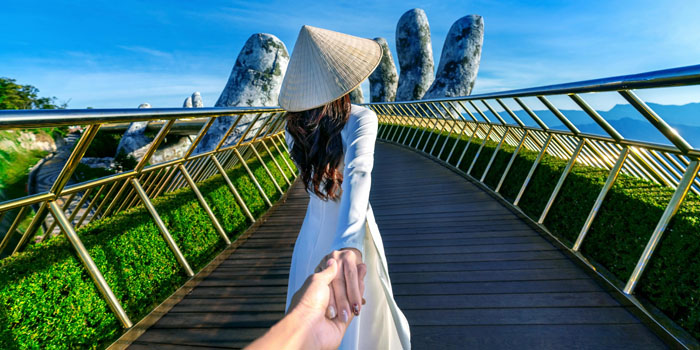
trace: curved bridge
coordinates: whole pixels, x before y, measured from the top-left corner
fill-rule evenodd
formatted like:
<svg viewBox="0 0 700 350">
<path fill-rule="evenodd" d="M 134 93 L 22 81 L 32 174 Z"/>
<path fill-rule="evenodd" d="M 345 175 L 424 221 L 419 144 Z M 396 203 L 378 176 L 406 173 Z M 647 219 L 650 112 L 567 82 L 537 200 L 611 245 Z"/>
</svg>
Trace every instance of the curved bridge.
<svg viewBox="0 0 700 350">
<path fill-rule="evenodd" d="M 414 349 L 489 349 L 538 348 L 619 349 L 700 348 L 700 302 L 697 283 L 700 279 L 700 148 L 661 116 L 634 91 L 700 85 L 699 65 L 633 75 L 496 93 L 428 100 L 366 104 L 378 115 L 379 125 L 371 199 L 386 250 L 395 297 L 410 322 Z M 0 348 L 242 348 L 282 316 L 291 254 L 309 199 L 298 182 L 284 139 L 285 111 L 275 107 L 234 107 L 230 108 L 193 108 L 0 111 L 0 130 L 81 125 L 82 134 L 50 188 L 29 196 L 0 202 Z M 133 168 L 73 181 L 89 147 L 109 147 L 110 133 L 130 123 L 147 121 L 159 129 Z M 586 102 L 594 92 L 624 99 L 644 137 L 634 139 Z M 199 127 L 186 152 L 163 158 L 169 135 L 188 134 Z M 209 129 L 218 130 L 219 143 L 208 150 L 196 150 Z"/>
<path fill-rule="evenodd" d="M 411 324 L 412 346 L 417 349 L 560 349 L 573 346 L 578 349 L 662 349 L 667 347 L 630 312 L 554 245 L 488 193 L 458 174 L 417 153 L 396 145 L 380 142 L 377 146 L 370 199 L 385 246 L 395 298 Z M 259 336 L 284 314 L 287 281 L 293 245 L 305 213 L 308 195 L 297 180 L 286 199 L 249 238 L 165 315 L 133 342 L 129 349 L 240 348 Z"/>
</svg>

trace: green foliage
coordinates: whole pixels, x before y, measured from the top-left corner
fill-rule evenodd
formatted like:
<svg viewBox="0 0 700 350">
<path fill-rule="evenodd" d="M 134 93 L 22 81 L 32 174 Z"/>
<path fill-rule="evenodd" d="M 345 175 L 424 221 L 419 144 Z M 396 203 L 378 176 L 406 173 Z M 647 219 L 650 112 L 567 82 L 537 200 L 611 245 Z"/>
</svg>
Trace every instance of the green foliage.
<svg viewBox="0 0 700 350">
<path fill-rule="evenodd" d="M 67 107 L 67 102 L 59 105 L 55 103 L 56 97 L 38 97 L 38 89 L 31 85 L 23 85 L 17 84 L 15 79 L 0 77 L 0 109 L 61 109 Z"/>
<path fill-rule="evenodd" d="M 29 169 L 37 163 L 41 159 L 49 153 L 47 152 L 34 149 L 26 149 L 19 140 L 22 131 L 18 130 L 4 130 L 0 132 L 0 144 L 3 146 L 0 149 L 0 192 L 4 193 L 6 199 L 18 198 L 27 195 L 26 191 L 26 187 Z M 38 138 L 43 138 L 48 139 L 51 137 L 42 131 L 38 130 Z"/>
<path fill-rule="evenodd" d="M 83 163 L 79 163 L 72 177 L 78 182 L 84 182 L 95 179 L 110 175 L 116 173 L 108 169 L 102 168 L 93 168 Z"/>
<path fill-rule="evenodd" d="M 583 254 L 606 268 L 622 282 L 628 279 L 673 193 L 674 189 L 638 178 L 621 174 L 607 195 L 582 245 Z M 700 197 L 690 192 L 668 226 L 636 289 L 636 293 L 649 301 L 696 338 L 700 337 Z M 544 222 L 549 231 L 571 246 L 576 239 L 609 173 L 598 168 L 576 165 L 567 177 Z M 566 165 L 567 161 L 545 154 L 533 175 L 518 205 L 531 219 L 538 219 Z M 516 157 L 499 192 L 507 200 L 513 202 L 539 153 L 522 148 Z M 504 145 L 498 153 L 484 181 L 492 189 L 496 187 L 515 150 L 512 146 Z M 469 137 L 452 134 L 440 158 L 446 160 L 453 145 L 458 142 L 448 162 L 454 165 L 459 161 Z M 487 141 L 470 174 L 479 180 L 497 145 L 497 142 Z M 483 140 L 474 138 L 458 167 L 466 172 Z M 430 132 L 425 133 L 421 142 L 417 142 L 423 129 L 403 127 L 404 133 L 409 132 L 408 141 L 417 130 L 413 145 L 424 146 Z M 437 156 L 448 132 L 443 132 L 440 138 L 430 135 L 430 141 L 439 140 L 432 155 Z M 426 152 L 433 147 L 429 142 Z"/>
<path fill-rule="evenodd" d="M 33 349 L 103 348 L 121 335 L 123 329 L 101 296 L 67 240 L 61 235 L 40 244 L 32 245 L 25 251 L 0 263 L 0 349 Z M 147 211 L 141 205 L 82 226 L 78 233 L 101 272 L 133 322 L 137 322 L 184 283 L 187 279 Z M 225 247 L 191 190 L 186 187 L 153 199 L 154 205 L 192 268 L 197 272 Z M 250 225 L 223 179 L 217 175 L 197 184 L 232 241 Z M 255 217 L 260 217 L 267 209 L 259 193 L 243 168 L 239 165 L 227 172 Z M 253 158 L 247 162 L 260 181 L 268 197 L 275 202 L 281 195 L 274 187 L 258 161 Z M 269 156 L 263 156 L 264 160 L 279 184 L 286 188 L 286 183 Z M 292 175 L 284 165 L 282 156 L 275 156 L 287 175 Z"/>
<path fill-rule="evenodd" d="M 85 157 L 114 157 L 122 135 L 118 133 L 104 131 L 100 130 L 94 138 L 85 154 Z"/>
<path fill-rule="evenodd" d="M 119 171 L 124 171 L 134 169 L 139 162 L 131 155 L 127 153 L 122 151 L 117 154 L 114 158 L 114 162 L 116 167 Z"/>
</svg>

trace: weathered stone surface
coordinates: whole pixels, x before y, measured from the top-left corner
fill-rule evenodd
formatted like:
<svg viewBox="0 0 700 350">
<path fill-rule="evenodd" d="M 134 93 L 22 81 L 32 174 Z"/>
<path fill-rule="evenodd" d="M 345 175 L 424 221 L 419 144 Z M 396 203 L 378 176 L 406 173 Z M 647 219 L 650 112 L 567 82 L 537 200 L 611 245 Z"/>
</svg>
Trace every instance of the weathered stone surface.
<svg viewBox="0 0 700 350">
<path fill-rule="evenodd" d="M 483 42 L 484 28 L 484 22 L 482 17 L 478 15 L 468 15 L 457 20 L 451 27 L 446 37 L 438 68 L 437 75 L 432 85 L 423 98 L 425 99 L 445 97 L 464 96 L 471 94 L 477 76 Z"/>
<path fill-rule="evenodd" d="M 188 96 L 184 101 L 183 104 L 183 108 L 193 108 L 192 97 Z"/>
<path fill-rule="evenodd" d="M 192 104 L 194 108 L 200 108 L 204 107 L 202 98 L 201 97 L 200 92 L 194 92 L 191 97 L 192 100 Z"/>
<path fill-rule="evenodd" d="M 188 137 L 179 137 L 175 143 L 171 144 L 166 147 L 162 147 L 159 149 L 151 156 L 150 161 L 151 164 L 155 164 L 179 158 L 183 157 L 186 153 L 190 146 L 192 142 Z"/>
<path fill-rule="evenodd" d="M 421 99 L 432 83 L 434 79 L 434 67 L 429 24 L 425 13 L 422 9 L 416 8 L 405 12 L 399 20 L 396 30 L 396 40 L 397 52 L 400 68 L 400 73 L 396 97 L 396 101 L 415 100 Z"/>
<path fill-rule="evenodd" d="M 238 56 L 226 86 L 216 103 L 216 107 L 237 106 L 276 106 L 282 81 L 289 61 L 289 55 L 283 42 L 271 34 L 258 33 L 253 35 L 247 40 Z"/>
<path fill-rule="evenodd" d="M 152 139 L 144 135 L 145 133 L 148 122 L 134 122 L 129 125 L 129 127 L 120 140 L 119 144 L 116 151 L 115 156 L 121 153 L 125 153 L 130 154 L 136 158 L 140 158 L 134 153 L 143 153 L 146 151 L 136 152 L 140 149 L 145 148 L 151 143 Z M 147 103 L 143 103 L 137 108 L 151 108 L 151 105 Z"/>
<path fill-rule="evenodd" d="M 349 92 L 351 103 L 354 104 L 360 104 L 364 103 L 364 97 L 363 92 L 361 86 L 358 86 L 357 88 Z"/>
<path fill-rule="evenodd" d="M 115 169 L 114 157 L 82 157 L 80 163 L 87 165 L 92 168 L 96 168 Z"/>
<path fill-rule="evenodd" d="M 386 39 L 379 37 L 374 39 L 382 48 L 382 58 L 378 66 L 369 77 L 370 85 L 370 94 L 371 102 L 391 102 L 395 100 L 398 81 L 398 76 L 391 52 Z"/>
<path fill-rule="evenodd" d="M 219 107 L 236 106 L 278 106 L 278 98 L 280 89 L 289 60 L 289 55 L 283 42 L 271 34 L 258 33 L 253 35 L 247 40 L 237 58 L 227 84 L 215 105 Z M 197 147 L 196 154 L 214 149 L 223 136 L 235 121 L 235 117 L 220 117 L 212 125 L 208 132 Z M 237 140 L 245 128 L 254 117 L 254 115 L 246 115 L 229 137 L 226 144 Z"/>
</svg>

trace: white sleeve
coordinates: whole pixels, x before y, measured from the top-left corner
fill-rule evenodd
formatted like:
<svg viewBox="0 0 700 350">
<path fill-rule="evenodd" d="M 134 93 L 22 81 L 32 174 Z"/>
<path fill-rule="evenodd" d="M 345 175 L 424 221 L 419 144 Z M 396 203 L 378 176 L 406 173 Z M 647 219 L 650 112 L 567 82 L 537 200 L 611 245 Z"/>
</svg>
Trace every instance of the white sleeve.
<svg viewBox="0 0 700 350">
<path fill-rule="evenodd" d="M 378 120 L 376 115 L 372 110 L 348 119 L 349 134 L 347 138 L 347 146 L 344 158 L 345 164 L 343 173 L 342 192 L 341 196 L 338 223 L 331 249 L 336 250 L 349 247 L 358 249 L 364 255 L 365 220 L 369 204 L 369 197 L 371 185 L 371 173 L 374 161 L 374 152 L 378 126 Z"/>
</svg>

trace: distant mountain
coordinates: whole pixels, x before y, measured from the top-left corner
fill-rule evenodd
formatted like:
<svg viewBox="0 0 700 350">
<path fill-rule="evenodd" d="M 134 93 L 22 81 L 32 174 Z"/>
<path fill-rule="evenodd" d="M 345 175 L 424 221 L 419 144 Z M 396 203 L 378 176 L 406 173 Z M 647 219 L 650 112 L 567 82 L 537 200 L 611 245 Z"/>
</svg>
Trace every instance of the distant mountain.
<svg viewBox="0 0 700 350">
<path fill-rule="evenodd" d="M 661 134 L 658 130 L 645 120 L 625 118 L 614 120 L 609 120 L 610 124 L 626 139 L 643 141 L 671 145 L 671 142 Z M 700 145 L 700 126 L 675 125 L 674 127 L 684 139 L 697 149 Z M 585 124 L 577 124 L 577 126 L 582 132 L 587 133 L 606 135 L 602 129 L 595 123 L 589 123 Z M 563 124 L 552 126 L 553 129 L 568 130 Z"/>
<path fill-rule="evenodd" d="M 676 125 L 700 126 L 700 103 L 691 103 L 683 105 L 664 105 L 653 103 L 648 103 L 648 106 L 654 110 L 658 115 L 672 126 L 676 128 Z M 616 105 L 609 111 L 600 113 L 607 119 L 611 120 L 627 118 L 645 120 L 631 105 Z"/>
<path fill-rule="evenodd" d="M 671 143 L 640 114 L 631 105 L 624 105 L 617 105 L 607 111 L 599 111 L 597 112 L 627 139 L 646 141 L 665 144 Z M 647 103 L 651 108 L 694 147 L 700 148 L 700 103 L 691 103 L 683 105 L 664 105 L 653 103 Z M 583 132 L 604 135 L 608 136 L 593 119 L 581 110 L 560 110 L 563 114 Z M 535 113 L 549 126 L 555 129 L 568 130 L 561 121 L 548 110 L 536 110 Z M 537 126 L 523 110 L 514 112 L 526 125 Z M 505 120 L 511 122 L 505 113 L 502 113 Z"/>
</svg>

